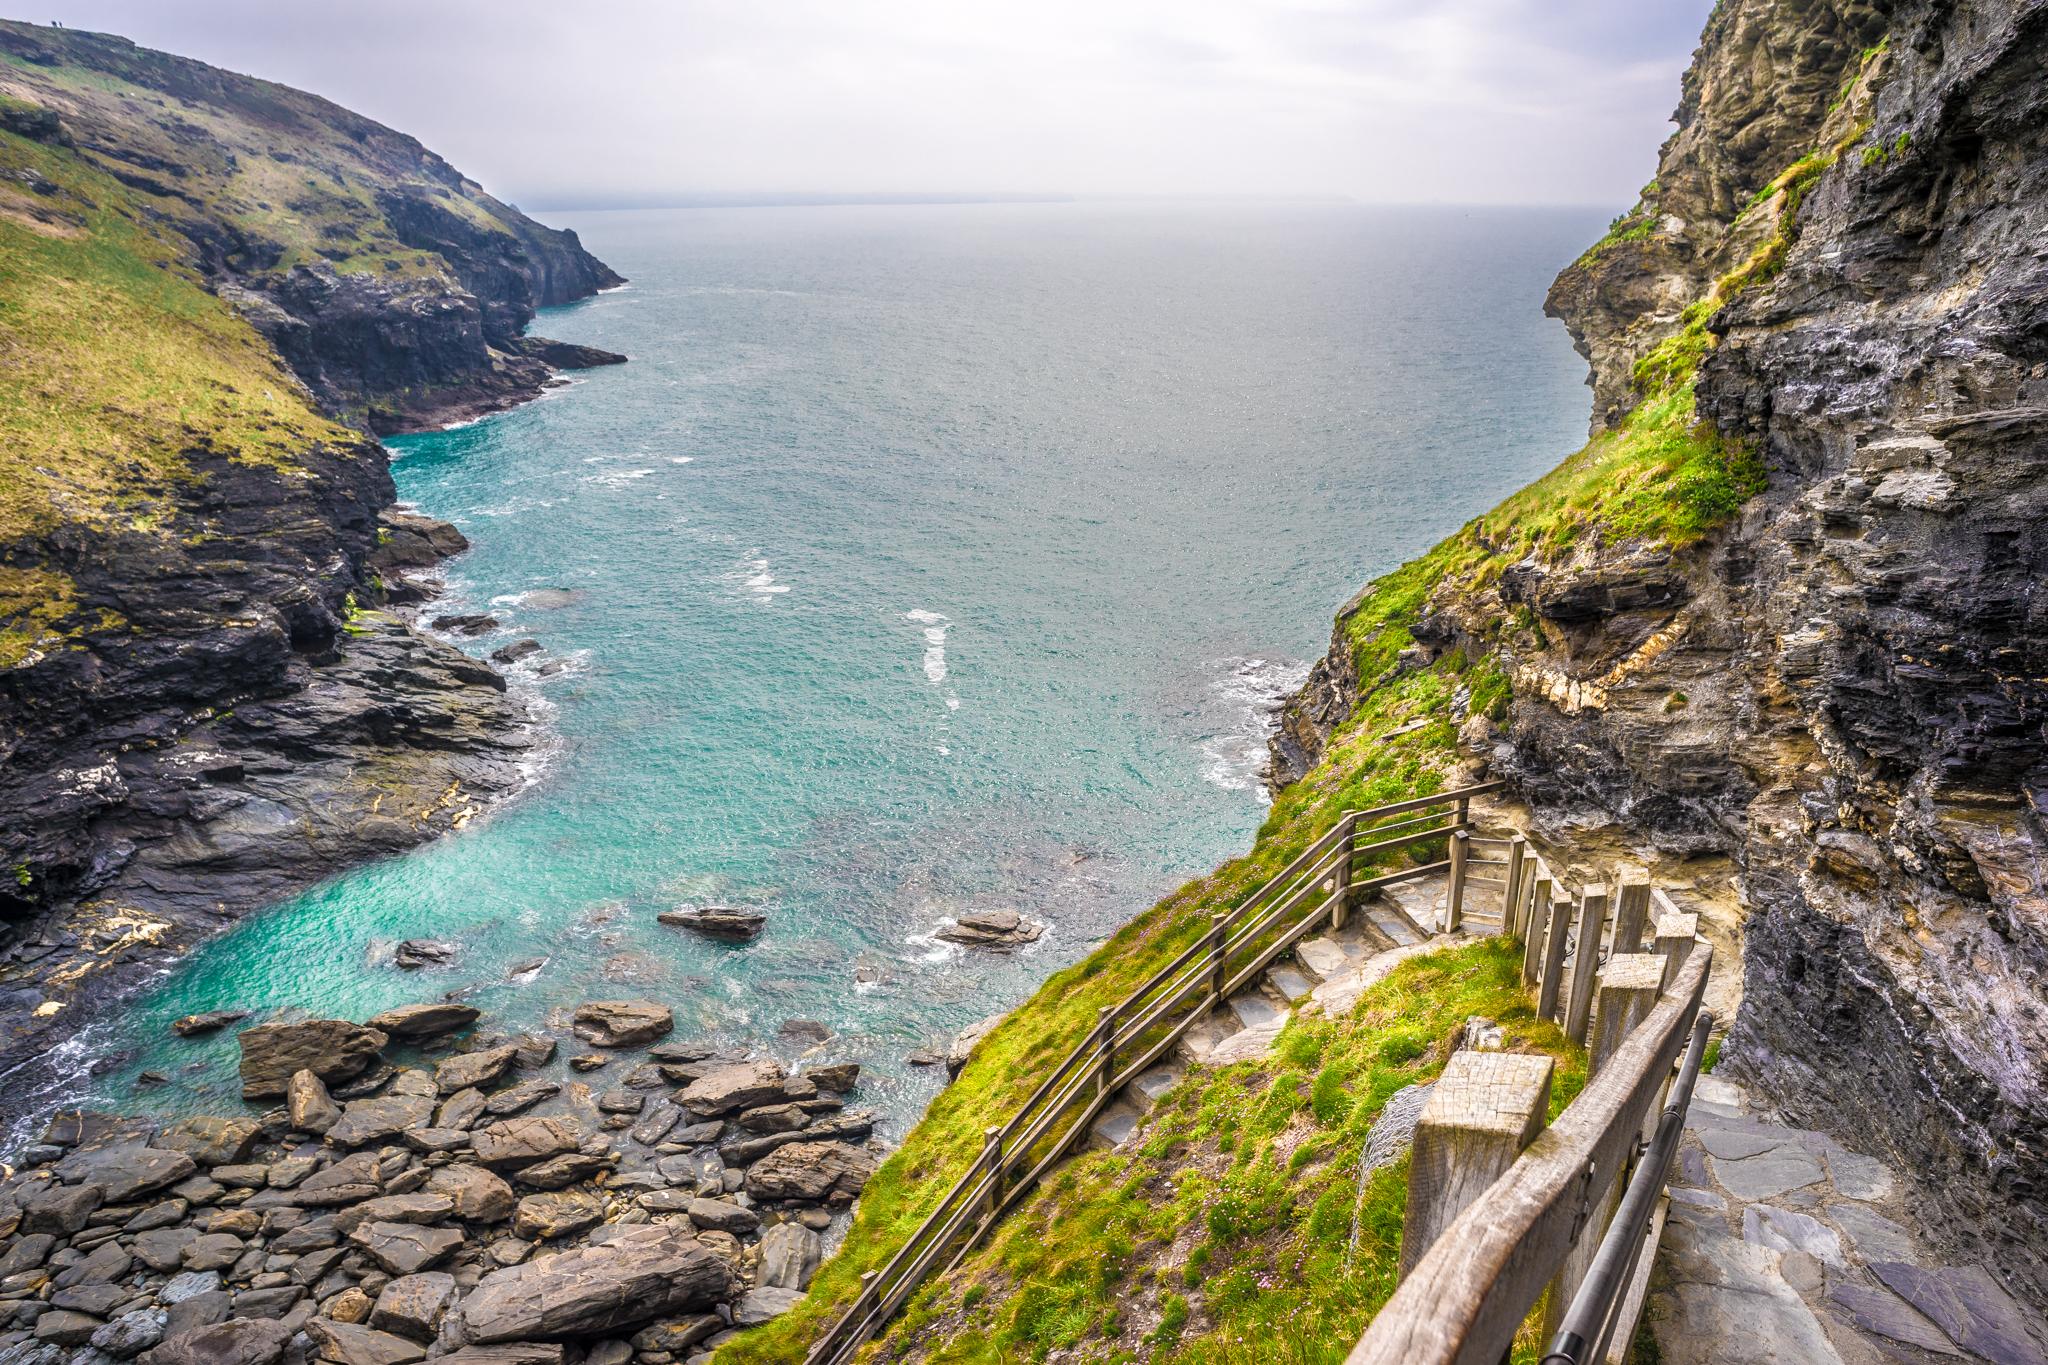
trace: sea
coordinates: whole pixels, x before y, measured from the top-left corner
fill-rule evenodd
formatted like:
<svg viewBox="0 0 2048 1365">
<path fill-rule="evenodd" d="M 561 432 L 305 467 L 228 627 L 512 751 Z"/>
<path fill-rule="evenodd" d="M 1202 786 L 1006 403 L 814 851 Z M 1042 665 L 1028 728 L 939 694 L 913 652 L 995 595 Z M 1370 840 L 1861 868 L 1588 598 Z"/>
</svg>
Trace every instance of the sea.
<svg viewBox="0 0 2048 1365">
<path fill-rule="evenodd" d="M 1364 582 L 1424 550 L 1579 446 L 1590 407 L 1584 365 L 1541 305 L 1550 278 L 1602 229 L 1599 210 L 1366 207 L 1344 203 L 1114 201 L 646 210 L 557 215 L 631 283 L 538 318 L 536 332 L 627 353 L 629 364 L 578 373 L 543 399 L 481 421 L 388 442 L 400 497 L 470 537 L 431 613 L 490 613 L 499 628 L 454 643 L 480 655 L 530 637 L 542 650 L 507 670 L 540 735 L 526 791 L 451 836 L 250 915 L 66 1045 L 65 1080 L 38 1100 L 135 1112 L 226 1112 L 238 1107 L 233 1033 L 181 1040 L 169 1022 L 202 1009 L 351 1018 L 456 992 L 500 1031 L 561 1027 L 580 1001 L 648 997 L 674 1008 L 677 1038 L 865 1065 L 860 1100 L 898 1137 L 945 1080 L 911 1058 L 1020 1000 L 1163 894 L 1249 846 L 1269 803 L 1262 779 L 1273 708 L 1327 646 L 1336 609 Z M 963 949 L 936 935 L 963 912 L 1017 910 L 1045 932 L 1014 952 Z M 656 922 L 661 911 L 750 906 L 768 917 L 756 942 L 726 945 Z M 394 946 L 415 937 L 455 943 L 451 964 L 400 971 Z"/>
</svg>

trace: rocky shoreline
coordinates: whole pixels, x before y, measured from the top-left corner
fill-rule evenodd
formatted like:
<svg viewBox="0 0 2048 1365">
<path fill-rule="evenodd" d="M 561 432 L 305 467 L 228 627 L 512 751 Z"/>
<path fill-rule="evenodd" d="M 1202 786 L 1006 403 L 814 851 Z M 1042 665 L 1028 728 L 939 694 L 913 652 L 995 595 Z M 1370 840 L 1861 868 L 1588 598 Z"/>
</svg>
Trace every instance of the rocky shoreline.
<svg viewBox="0 0 2048 1365">
<path fill-rule="evenodd" d="M 504 1036 L 477 1029 L 477 1009 L 445 1000 L 395 1009 L 368 1021 L 308 1020 L 268 1023 L 242 1031 L 240 1071 L 246 1097 L 284 1102 L 259 1116 L 203 1117 L 170 1122 L 60 1113 L 0 1184 L 0 1365 L 141 1359 L 146 1365 L 263 1365 L 319 1359 L 343 1365 L 402 1365 L 431 1357 L 467 1365 L 664 1365 L 700 1359 L 735 1330 L 770 1320 L 795 1304 L 880 1158 L 870 1113 L 846 1107 L 861 1075 L 856 1062 L 817 1060 L 795 1071 L 746 1051 L 671 1041 L 672 1013 L 655 1001 L 588 1002 L 573 1013 L 571 1068 L 591 1081 L 543 1078 L 562 1041 L 548 1032 Z"/>
</svg>

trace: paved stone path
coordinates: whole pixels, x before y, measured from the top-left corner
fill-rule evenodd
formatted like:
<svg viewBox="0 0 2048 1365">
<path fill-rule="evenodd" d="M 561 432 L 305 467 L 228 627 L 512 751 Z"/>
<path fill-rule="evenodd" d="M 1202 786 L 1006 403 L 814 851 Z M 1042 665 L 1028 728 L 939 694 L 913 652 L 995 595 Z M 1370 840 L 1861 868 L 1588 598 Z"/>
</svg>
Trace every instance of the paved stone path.
<svg viewBox="0 0 2048 1365">
<path fill-rule="evenodd" d="M 1740 1087 L 1707 1075 L 1700 1080 L 1670 1185 L 1671 1204 L 1647 1311 L 1665 1365 L 1883 1365 L 1990 1360 L 1998 1365 L 2048 1365 L 2048 1331 L 1982 1267 L 1942 1264 L 1908 1228 L 1904 1185 L 1879 1161 L 1850 1151 L 1823 1134 L 1773 1123 Z"/>
</svg>

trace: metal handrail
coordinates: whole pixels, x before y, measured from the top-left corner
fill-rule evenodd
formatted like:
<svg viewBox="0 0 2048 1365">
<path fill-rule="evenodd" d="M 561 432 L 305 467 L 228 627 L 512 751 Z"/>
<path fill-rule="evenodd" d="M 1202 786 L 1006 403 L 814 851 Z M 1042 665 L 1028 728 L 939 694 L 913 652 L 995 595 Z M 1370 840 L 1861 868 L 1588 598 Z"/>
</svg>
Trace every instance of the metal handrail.
<svg viewBox="0 0 2048 1365">
<path fill-rule="evenodd" d="M 964 1228 L 967 1240 L 948 1263 L 955 1266 L 997 1219 L 1054 1163 L 1128 1079 L 1163 1055 L 1193 1024 L 1299 938 L 1337 897 L 1441 872 L 1448 864 L 1436 862 L 1351 885 L 1350 872 L 1357 859 L 1426 842 L 1467 828 L 1470 800 L 1506 786 L 1498 780 L 1343 814 L 1334 825 L 1231 911 L 1219 915 L 1209 931 L 1114 1006 L 1105 1008 L 1096 1026 L 1047 1076 L 1004 1125 L 990 1131 L 985 1148 L 880 1271 L 868 1274 L 856 1299 L 808 1350 L 805 1365 L 839 1365 L 901 1306 Z M 1260 939 L 1310 900 L 1333 877 L 1337 886 L 1305 916 L 1233 976 L 1228 967 L 1231 956 Z M 1127 1066 L 1116 1063 L 1121 1045 L 1135 1041 L 1188 1001 L 1189 988 L 1206 980 L 1209 987 L 1194 997 L 1197 1006 Z M 1366 822 L 1454 805 L 1452 818 L 1427 813 L 1373 828 L 1361 828 Z M 1094 1095 L 1055 1137 L 1052 1130 L 1094 1079 Z M 1418 824 L 1428 827 L 1361 845 L 1360 835 L 1378 836 Z M 1052 1149 L 1033 1163 L 1031 1153 L 1050 1136 Z M 1021 1161 L 1026 1173 L 1010 1184 L 1012 1164 Z"/>
<path fill-rule="evenodd" d="M 1605 1359 L 1646 1238 L 1647 1229 L 1681 1139 L 1684 1122 L 1714 1020 L 1711 1012 L 1701 1009 L 1694 1020 L 1690 1041 L 1667 1105 L 1660 1116 L 1654 1135 L 1638 1162 L 1617 1211 L 1540 1365 L 1585 1365 Z"/>
</svg>

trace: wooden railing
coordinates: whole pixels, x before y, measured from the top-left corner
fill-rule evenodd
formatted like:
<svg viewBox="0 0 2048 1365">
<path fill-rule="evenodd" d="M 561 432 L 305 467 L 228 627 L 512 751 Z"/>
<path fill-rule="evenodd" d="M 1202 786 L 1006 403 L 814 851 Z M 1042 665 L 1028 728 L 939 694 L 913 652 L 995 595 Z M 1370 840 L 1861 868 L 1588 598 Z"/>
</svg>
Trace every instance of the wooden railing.
<svg viewBox="0 0 2048 1365">
<path fill-rule="evenodd" d="M 987 1129 L 983 1151 L 884 1268 L 864 1275 L 861 1291 L 845 1313 L 810 1346 L 805 1365 L 840 1365 L 889 1320 L 935 1269 L 954 1267 L 1088 1131 L 1099 1113 L 1129 1081 L 1158 1062 L 1196 1023 L 1252 982 L 1293 945 L 1323 925 L 1342 927 L 1355 900 L 1382 887 L 1444 873 L 1452 874 L 1447 927 L 1454 927 L 1461 904 L 1472 799 L 1506 785 L 1495 781 L 1346 814 L 1276 876 L 1234 909 L 1214 915 L 1208 932 L 1116 1005 L 1102 1008 L 1096 1024 L 1005 1124 Z M 1361 879 L 1376 863 L 1438 840 L 1445 841 L 1444 857 Z"/>
<path fill-rule="evenodd" d="M 1461 1114 L 1450 1067 L 1418 1124 L 1403 1252 L 1404 1278 L 1347 1360 L 1347 1365 L 1499 1365 L 1547 1287 L 1553 1326 L 1580 1287 L 1616 1208 L 1621 1184 L 1641 1154 L 1646 1128 L 1694 1031 L 1711 965 L 1711 946 L 1694 940 L 1697 923 L 1643 883 L 1624 881 L 1618 901 L 1612 952 L 1605 961 L 1589 1055 L 1593 1077 L 1552 1126 L 1541 1126 L 1549 1091 L 1547 1059 L 1507 1054 L 1472 1054 L 1470 1102 Z M 1599 963 L 1607 892 L 1590 886 L 1580 893 L 1575 965 Z M 1542 960 L 1562 961 L 1568 896 L 1550 920 Z M 1642 1247 L 1628 1248 L 1629 1265 L 1646 1267 L 1657 1236 L 1652 1226 Z M 1642 951 L 1648 907 L 1660 910 L 1653 952 Z M 1559 978 L 1545 971 L 1545 999 L 1557 1003 Z M 1615 1304 L 1602 1304 L 1607 1332 L 1622 1315 Z"/>
</svg>

